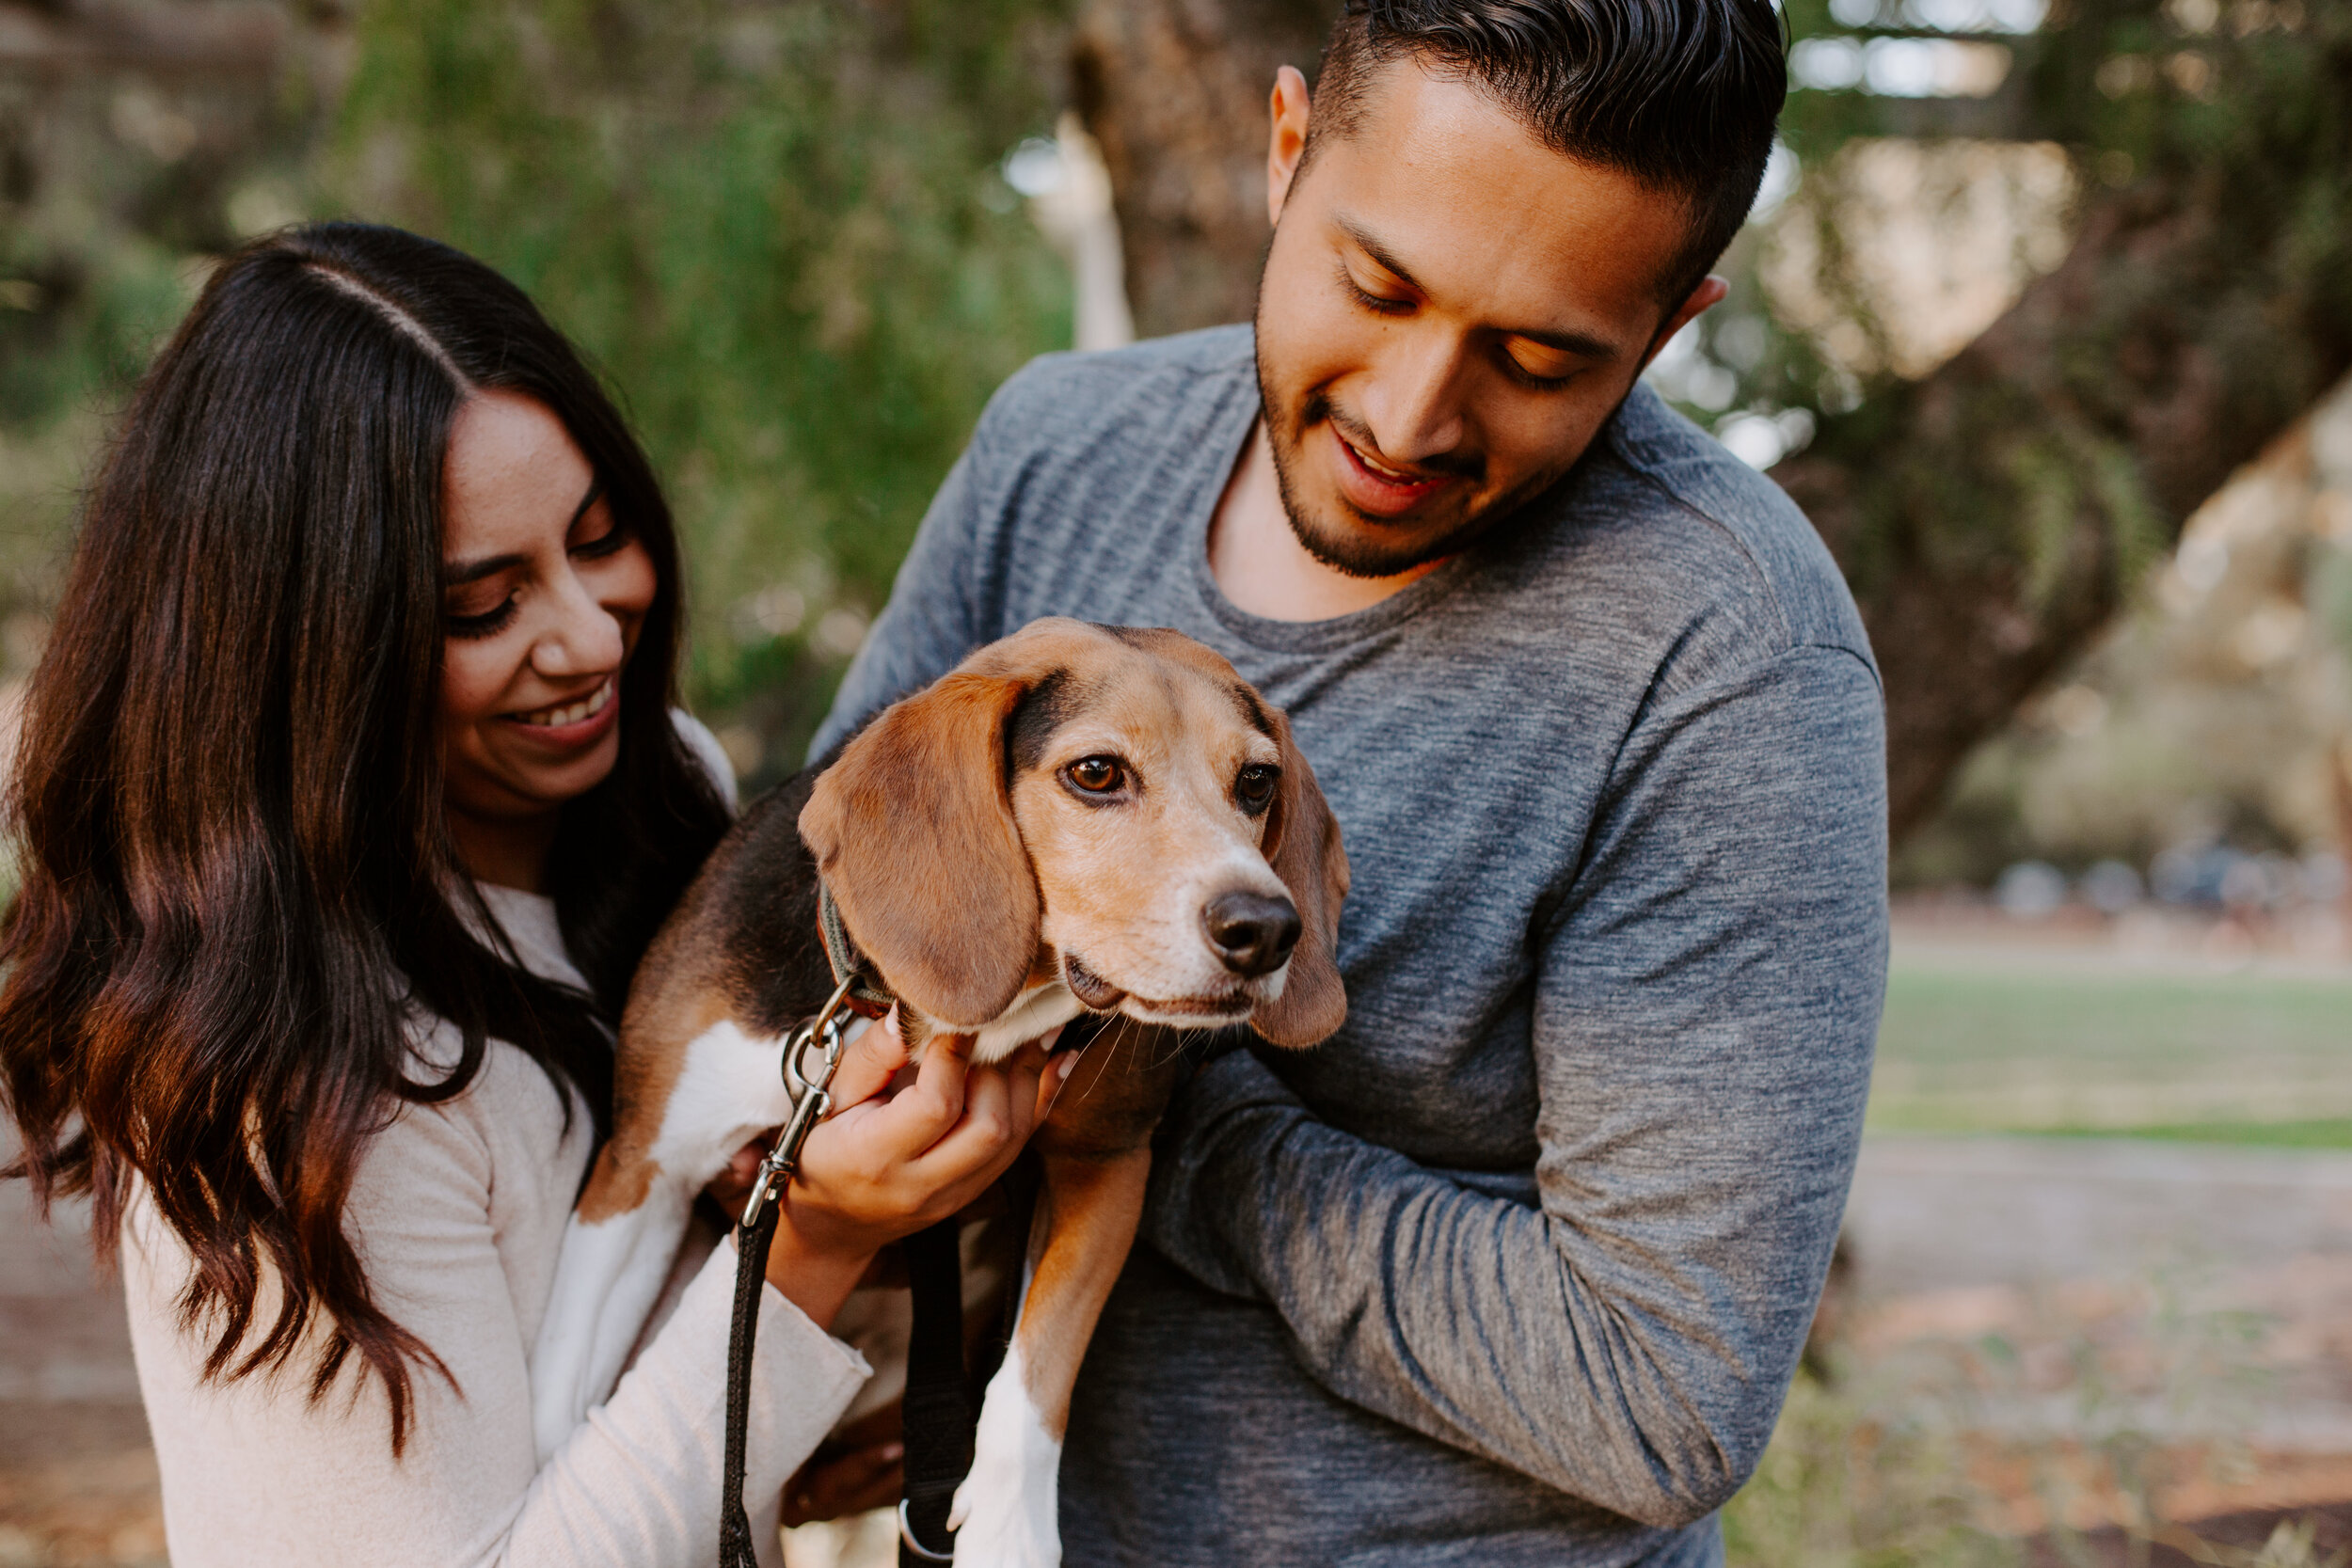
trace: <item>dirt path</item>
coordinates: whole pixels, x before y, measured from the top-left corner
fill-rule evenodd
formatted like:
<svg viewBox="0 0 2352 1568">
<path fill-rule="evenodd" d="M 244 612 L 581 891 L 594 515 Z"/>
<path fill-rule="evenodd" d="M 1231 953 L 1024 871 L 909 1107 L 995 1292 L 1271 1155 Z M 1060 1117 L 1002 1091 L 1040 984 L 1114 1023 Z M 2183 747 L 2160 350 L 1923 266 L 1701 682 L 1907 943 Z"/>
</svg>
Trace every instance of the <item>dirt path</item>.
<svg viewBox="0 0 2352 1568">
<path fill-rule="evenodd" d="M 1908 1366 L 1973 1429 L 2047 1469 L 2055 1463 L 2091 1477 L 2101 1443 L 2120 1456 L 2143 1442 L 2169 1457 L 2169 1478 L 2155 1490 L 2166 1518 L 2179 1520 L 2344 1503 L 2352 1498 L 2352 1155 L 2079 1138 L 1874 1138 L 1866 1149 L 1847 1221 L 1856 1280 L 1849 1346 L 1858 1364 L 1884 1370 Z M 2072 1522 L 2087 1528 L 2118 1504 L 2092 1479 L 2077 1489 Z M 2027 1497 L 2012 1524 L 2034 1529 L 2043 1503 Z"/>
<path fill-rule="evenodd" d="M 2200 1514 L 2341 1501 L 2352 1485 L 2352 1156 L 2077 1140 L 1883 1138 L 1866 1148 L 1848 1223 L 1858 1267 L 1853 1344 L 1865 1358 L 1889 1358 L 1924 1344 L 1977 1344 L 1997 1335 L 2019 1357 L 2013 1396 L 1985 1408 L 2019 1430 L 2053 1430 L 2071 1418 L 2062 1369 L 2080 1367 L 2085 1348 L 2155 1385 L 2149 1417 L 2184 1443 L 2234 1442 L 2257 1463 L 2232 1484 L 2179 1499 Z M 77 1211 L 53 1230 L 35 1224 L 22 1183 L 0 1184 L 0 1568 L 163 1562 L 160 1507 L 118 1290 L 92 1268 Z M 2235 1364 L 2215 1370 L 2195 1327 L 2204 1321 L 2256 1323 Z M 2257 1379 L 2252 1399 L 2183 1400 L 2165 1381 L 2244 1372 Z M 813 1565 L 888 1555 L 881 1543 L 820 1542 L 812 1534 L 795 1555 Z M 2187 1323 L 2191 1351 L 2166 1340 Z"/>
<path fill-rule="evenodd" d="M 155 1468 L 138 1395 L 119 1290 L 92 1267 L 84 1215 L 78 1206 L 60 1212 L 55 1228 L 38 1224 L 23 1182 L 0 1182 L 0 1567 L 161 1564 L 166 1559 Z"/>
</svg>

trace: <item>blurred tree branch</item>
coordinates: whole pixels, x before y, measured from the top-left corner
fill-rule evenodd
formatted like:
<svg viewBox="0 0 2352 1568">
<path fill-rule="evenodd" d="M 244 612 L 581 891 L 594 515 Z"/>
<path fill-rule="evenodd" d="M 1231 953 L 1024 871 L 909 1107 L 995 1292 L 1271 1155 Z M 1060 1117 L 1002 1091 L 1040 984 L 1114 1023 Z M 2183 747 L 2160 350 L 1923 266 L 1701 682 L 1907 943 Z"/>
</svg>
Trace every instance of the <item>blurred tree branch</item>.
<svg viewBox="0 0 2352 1568">
<path fill-rule="evenodd" d="M 2088 191 L 2072 251 L 1972 345 L 1919 381 L 1873 380 L 1857 407 L 1823 410 L 1812 446 L 1772 470 L 1820 526 L 1853 584 L 1886 673 L 1893 818 L 1899 834 L 1932 812 L 1960 760 L 2090 641 L 2199 503 L 2352 365 L 2352 8 L 2343 0 L 2062 0 L 2037 33 L 2006 42 L 2014 61 L 1999 90 L 1982 99 L 1907 99 L 1818 91 L 1794 92 L 1783 131 L 1812 166 L 1858 135 L 1971 136 L 2055 141 L 2067 149 Z M 1128 238 L 1131 282 L 1140 329 L 1159 333 L 1246 315 L 1263 244 L 1263 101 L 1276 63 L 1312 68 L 1327 8 L 1262 0 L 1094 0 L 1082 16 L 1075 56 L 1080 106 L 1106 150 Z M 1797 36 L 1918 37 L 1917 1 L 1882 0 L 1883 27 L 1838 28 L 1821 0 L 1789 0 Z"/>
<path fill-rule="evenodd" d="M 46 0 L 40 4 L 0 3 L 0 69 L 61 74 L 132 68 L 164 75 L 271 75 L 278 69 L 290 29 L 286 12 L 272 5 L 236 2 L 162 6 L 125 0 Z"/>
</svg>

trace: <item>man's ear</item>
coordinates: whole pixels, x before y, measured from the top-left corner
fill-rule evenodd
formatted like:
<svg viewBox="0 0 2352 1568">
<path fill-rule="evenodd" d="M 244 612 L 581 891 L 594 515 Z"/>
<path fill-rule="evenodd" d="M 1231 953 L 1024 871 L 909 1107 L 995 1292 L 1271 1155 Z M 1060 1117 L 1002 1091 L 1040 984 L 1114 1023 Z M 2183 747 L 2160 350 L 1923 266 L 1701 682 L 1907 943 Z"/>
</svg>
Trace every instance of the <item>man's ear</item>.
<svg viewBox="0 0 2352 1568">
<path fill-rule="evenodd" d="M 1251 1027 L 1272 1044 L 1288 1047 L 1313 1046 L 1336 1031 L 1345 1020 L 1347 1006 L 1343 984 L 1336 964 L 1336 943 L 1341 909 L 1349 888 L 1350 874 L 1339 830 L 1308 761 L 1295 745 L 1286 717 L 1269 710 L 1280 756 L 1280 780 L 1265 832 L 1264 852 L 1298 911 L 1302 930 L 1290 957 L 1280 997 L 1253 1010 Z"/>
<path fill-rule="evenodd" d="M 998 672 L 958 671 L 886 710 L 859 735 L 817 782 L 798 825 L 851 936 L 894 990 L 926 1017 L 954 1032 L 969 1032 L 998 1017 L 1017 995 L 1037 954 L 1041 901 L 1007 792 L 1003 748 L 1006 724 L 1032 682 Z"/>
<path fill-rule="evenodd" d="M 1728 291 L 1728 282 L 1720 276 L 1708 275 L 1677 309 L 1662 322 L 1644 356 L 1639 369 L 1645 369 L 1669 341 L 1686 325 L 1724 298 Z"/>
<path fill-rule="evenodd" d="M 1267 161 L 1269 224 L 1278 223 L 1307 143 L 1311 105 L 1308 87 L 1302 73 L 1296 68 L 1286 65 L 1279 68 L 1270 99 L 1271 130 Z"/>
</svg>

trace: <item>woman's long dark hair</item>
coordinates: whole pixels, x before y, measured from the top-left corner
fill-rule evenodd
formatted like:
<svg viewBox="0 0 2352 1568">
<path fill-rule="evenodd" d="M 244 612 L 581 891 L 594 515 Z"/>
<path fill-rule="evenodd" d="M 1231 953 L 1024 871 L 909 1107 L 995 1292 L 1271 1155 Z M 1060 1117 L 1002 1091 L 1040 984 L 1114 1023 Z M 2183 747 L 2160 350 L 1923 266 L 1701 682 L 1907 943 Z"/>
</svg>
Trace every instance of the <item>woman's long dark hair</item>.
<svg viewBox="0 0 2352 1568">
<path fill-rule="evenodd" d="M 195 1261 L 179 1304 L 184 1329 L 210 1334 L 207 1376 L 233 1378 L 290 1360 L 316 1313 L 326 1330 L 310 1386 L 316 1399 L 354 1355 L 387 1384 L 395 1454 L 406 1434 L 412 1365 L 447 1369 L 377 1306 L 342 1214 L 364 1141 L 402 1110 L 463 1093 L 494 1036 L 526 1051 L 604 1127 L 612 1096 L 610 1033 L 635 961 L 725 825 L 724 805 L 669 722 L 680 620 L 673 525 L 645 458 L 595 376 L 517 288 L 452 248 L 389 228 L 328 223 L 262 239 L 223 263 L 141 384 L 88 499 L 50 646 L 29 688 L 12 794 L 22 889 L 0 931 L 0 1077 L 37 1195 L 90 1194 L 101 1252 L 112 1249 L 135 1173 Z M 548 876 L 567 944 L 594 995 L 540 981 L 473 934 L 486 927 L 447 836 L 435 713 L 441 661 L 441 468 L 455 413 L 471 392 L 491 388 L 529 394 L 560 418 L 656 566 L 660 587 L 620 682 L 619 761 L 607 782 L 565 806 Z M 412 1021 L 419 1006 L 454 1023 L 464 1046 L 453 1070 L 420 1058 Z"/>
</svg>

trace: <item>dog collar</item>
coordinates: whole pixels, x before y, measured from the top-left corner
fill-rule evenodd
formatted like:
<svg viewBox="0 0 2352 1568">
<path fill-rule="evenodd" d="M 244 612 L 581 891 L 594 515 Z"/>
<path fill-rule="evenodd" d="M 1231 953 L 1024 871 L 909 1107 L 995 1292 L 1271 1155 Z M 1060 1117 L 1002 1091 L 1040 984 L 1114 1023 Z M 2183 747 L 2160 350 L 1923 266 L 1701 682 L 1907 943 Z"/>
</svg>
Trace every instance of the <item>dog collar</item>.
<svg viewBox="0 0 2352 1568">
<path fill-rule="evenodd" d="M 897 1000 L 848 933 L 829 887 L 818 879 L 818 927 L 834 983 L 850 982 L 844 1005 L 863 1018 L 877 1019 L 888 1012 Z"/>
</svg>

